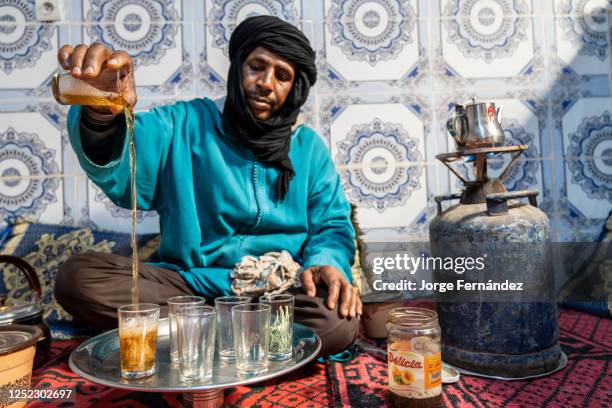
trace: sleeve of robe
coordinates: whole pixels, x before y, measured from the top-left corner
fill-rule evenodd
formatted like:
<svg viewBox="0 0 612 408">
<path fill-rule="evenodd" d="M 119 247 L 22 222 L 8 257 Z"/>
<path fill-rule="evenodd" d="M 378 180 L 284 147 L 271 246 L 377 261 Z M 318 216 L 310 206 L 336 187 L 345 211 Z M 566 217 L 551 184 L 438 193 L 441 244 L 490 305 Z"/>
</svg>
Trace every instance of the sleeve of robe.
<svg viewBox="0 0 612 408">
<path fill-rule="evenodd" d="M 81 166 L 87 175 L 96 185 L 100 187 L 113 203 L 124 208 L 131 208 L 131 202 L 129 156 L 129 139 L 125 124 L 116 124 L 117 133 L 108 139 L 113 143 L 109 159 L 104 164 L 97 155 L 92 155 L 89 145 L 90 156 L 87 155 L 83 145 L 81 123 L 81 116 L 85 108 L 78 106 L 71 106 L 68 116 L 68 126 L 70 141 Z M 172 138 L 172 118 L 161 108 L 157 108 L 147 112 L 136 114 L 136 121 L 134 137 L 136 148 L 137 178 L 137 205 L 140 210 L 156 210 L 160 204 L 159 191 L 159 182 Z"/>
<path fill-rule="evenodd" d="M 314 135 L 316 141 L 311 159 L 311 169 L 308 199 L 308 238 L 302 250 L 303 268 L 319 265 L 330 265 L 343 273 L 348 281 L 352 283 L 351 267 L 354 261 L 355 249 L 355 232 L 350 219 L 350 206 L 343 189 L 340 177 L 331 159 L 329 150 L 318 136 Z"/>
<path fill-rule="evenodd" d="M 80 106 L 72 106 L 68 115 L 68 126 L 70 141 L 81 166 L 87 175 L 116 205 L 126 208 L 131 208 L 130 174 L 129 163 L 129 138 L 124 124 L 117 122 L 113 125 L 107 123 L 100 126 L 100 130 L 93 129 L 90 120 L 84 128 L 81 116 L 85 108 Z M 163 174 L 169 155 L 169 150 L 175 144 L 185 142 L 175 140 L 185 118 L 176 112 L 184 114 L 184 110 L 173 108 L 170 104 L 149 111 L 136 114 L 134 139 L 136 147 L 137 177 L 137 207 L 142 210 L 162 210 L 165 203 L 160 194 L 162 190 Z M 198 265 L 179 265 L 167 262 L 158 262 L 157 266 L 177 271 L 192 285 L 191 279 L 195 275 L 199 276 L 197 288 L 199 294 L 210 298 L 223 294 L 231 294 L 230 268 L 202 267 Z M 87 140 L 83 143 L 85 136 L 96 140 Z M 112 143 L 112 149 L 107 144 Z"/>
</svg>

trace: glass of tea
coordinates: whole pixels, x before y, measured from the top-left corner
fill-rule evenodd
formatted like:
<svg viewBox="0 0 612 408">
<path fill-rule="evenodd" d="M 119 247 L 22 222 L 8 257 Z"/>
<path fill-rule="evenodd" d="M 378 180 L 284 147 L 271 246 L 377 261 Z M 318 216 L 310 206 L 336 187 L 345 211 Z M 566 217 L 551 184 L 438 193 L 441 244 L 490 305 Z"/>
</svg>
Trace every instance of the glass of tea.
<svg viewBox="0 0 612 408">
<path fill-rule="evenodd" d="M 140 303 L 141 304 L 119 306 L 118 311 L 120 349 L 120 360 L 121 376 L 126 379 L 137 379 L 151 376 L 155 371 L 156 352 L 160 306 L 156 304 Z"/>
<path fill-rule="evenodd" d="M 120 70 L 102 69 L 99 75 L 93 78 L 75 78 L 68 72 L 55 74 L 52 79 L 51 86 L 52 93 L 56 101 L 61 104 L 68 105 L 77 105 L 116 106 L 122 108 L 129 105 L 126 96 L 121 93 L 120 78 Z"/>
<path fill-rule="evenodd" d="M 285 360 L 292 357 L 293 328 L 294 312 L 294 297 L 290 294 L 278 294 L 274 295 L 266 295 L 259 298 L 260 303 L 271 305 L 271 320 L 269 330 L 269 349 L 268 351 L 270 360 Z"/>
<path fill-rule="evenodd" d="M 179 359 L 178 354 L 178 337 L 176 325 L 177 318 L 177 314 L 180 309 L 188 308 L 192 306 L 205 305 L 205 298 L 198 296 L 177 296 L 168 299 L 167 303 L 168 305 L 168 315 L 170 327 L 170 357 L 172 362 L 178 363 Z"/>
</svg>

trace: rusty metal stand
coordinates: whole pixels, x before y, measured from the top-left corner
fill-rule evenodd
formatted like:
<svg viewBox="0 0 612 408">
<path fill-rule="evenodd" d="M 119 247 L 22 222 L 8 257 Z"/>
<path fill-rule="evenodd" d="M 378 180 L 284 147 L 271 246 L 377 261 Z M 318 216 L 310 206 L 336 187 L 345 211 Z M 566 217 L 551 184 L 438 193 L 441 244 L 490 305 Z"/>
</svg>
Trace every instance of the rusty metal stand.
<svg viewBox="0 0 612 408">
<path fill-rule="evenodd" d="M 487 180 L 487 155 L 491 153 L 508 153 L 513 154 L 512 159 L 498 178 L 499 180 L 503 180 L 518 158 L 523 151 L 528 149 L 529 145 L 516 145 L 512 146 L 508 146 L 472 149 L 440 154 L 435 157 L 443 163 L 443 164 L 465 184 L 471 183 L 466 179 L 450 165 L 466 156 L 475 156 L 476 182 L 483 182 Z"/>
<path fill-rule="evenodd" d="M 512 146 L 493 147 L 464 150 L 448 153 L 440 154 L 436 156 L 453 174 L 459 178 L 466 188 L 461 195 L 461 204 L 467 204 L 484 203 L 488 194 L 501 193 L 506 191 L 502 182 L 521 154 L 524 150 L 528 149 L 529 145 L 517 145 Z M 507 153 L 512 154 L 512 158 L 497 179 L 489 180 L 487 173 L 487 161 L 490 154 L 505 154 Z M 465 156 L 470 156 L 474 157 L 473 165 L 475 177 L 474 181 L 469 180 L 453 167 L 453 164 Z"/>
</svg>

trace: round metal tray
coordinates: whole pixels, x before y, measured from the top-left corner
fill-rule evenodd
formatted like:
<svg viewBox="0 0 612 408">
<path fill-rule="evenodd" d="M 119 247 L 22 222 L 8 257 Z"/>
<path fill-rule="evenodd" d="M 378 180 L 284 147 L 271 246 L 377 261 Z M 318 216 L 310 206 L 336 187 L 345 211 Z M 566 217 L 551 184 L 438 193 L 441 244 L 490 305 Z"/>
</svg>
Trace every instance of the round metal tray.
<svg viewBox="0 0 612 408">
<path fill-rule="evenodd" d="M 103 385 L 137 391 L 198 393 L 203 391 L 218 390 L 238 385 L 244 385 L 263 381 L 277 377 L 302 367 L 315 358 L 321 349 L 321 341 L 318 335 L 303 325 L 294 322 L 293 349 L 293 357 L 283 361 L 270 361 L 268 369 L 265 373 L 254 376 L 246 376 L 238 374 L 234 364 L 230 364 L 220 361 L 217 353 L 215 353 L 212 378 L 205 383 L 191 384 L 181 383 L 179 379 L 178 364 L 170 362 L 169 347 L 169 324 L 167 319 L 159 319 L 156 361 L 156 372 L 150 377 L 138 380 L 126 380 L 121 378 L 119 362 L 119 338 L 117 329 L 106 332 L 84 342 L 75 349 L 70 356 L 69 361 L 70 368 L 77 374 L 93 382 Z"/>
</svg>

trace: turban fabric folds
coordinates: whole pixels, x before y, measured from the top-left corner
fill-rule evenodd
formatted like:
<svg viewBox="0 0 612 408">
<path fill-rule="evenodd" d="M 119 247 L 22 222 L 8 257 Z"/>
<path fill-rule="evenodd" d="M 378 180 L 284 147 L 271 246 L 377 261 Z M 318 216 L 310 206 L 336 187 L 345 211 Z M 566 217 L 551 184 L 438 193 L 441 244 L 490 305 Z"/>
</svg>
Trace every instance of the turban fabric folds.
<svg viewBox="0 0 612 408">
<path fill-rule="evenodd" d="M 269 16 L 257 16 L 248 18 L 238 25 L 232 34 L 229 45 L 230 65 L 227 84 L 227 94 L 223 114 L 223 125 L 225 132 L 251 149 L 260 162 L 276 167 L 280 172 L 276 188 L 278 197 L 282 200 L 288 191 L 290 180 L 295 174 L 289 155 L 292 127 L 296 123 L 300 108 L 306 101 L 310 88 L 316 81 L 315 54 L 304 34 L 296 27 L 275 17 Z M 293 63 L 295 67 L 295 76 L 292 88 L 280 111 L 271 115 L 268 119 L 262 121 L 253 117 L 249 109 L 242 83 L 242 64 L 253 50 L 259 46 L 263 47 Z"/>
</svg>

